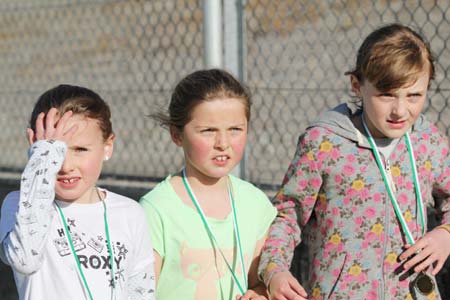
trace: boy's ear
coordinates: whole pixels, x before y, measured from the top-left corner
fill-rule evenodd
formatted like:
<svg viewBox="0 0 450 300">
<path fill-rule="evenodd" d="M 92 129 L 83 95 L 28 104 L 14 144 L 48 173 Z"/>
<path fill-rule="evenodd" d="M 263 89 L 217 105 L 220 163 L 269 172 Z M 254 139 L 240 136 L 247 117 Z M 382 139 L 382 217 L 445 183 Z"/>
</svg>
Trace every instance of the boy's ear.
<svg viewBox="0 0 450 300">
<path fill-rule="evenodd" d="M 355 75 L 350 75 L 351 86 L 352 90 L 355 94 L 357 97 L 361 97 L 361 84 L 359 80 L 357 79 Z"/>
<path fill-rule="evenodd" d="M 104 144 L 104 151 L 105 157 L 111 158 L 111 157 L 113 153 L 114 145 L 115 135 L 113 134 L 111 134 L 107 139 Z"/>
<path fill-rule="evenodd" d="M 174 126 L 170 126 L 170 133 L 172 141 L 178 146 L 181 146 L 182 144 L 182 134 L 180 130 Z"/>
</svg>

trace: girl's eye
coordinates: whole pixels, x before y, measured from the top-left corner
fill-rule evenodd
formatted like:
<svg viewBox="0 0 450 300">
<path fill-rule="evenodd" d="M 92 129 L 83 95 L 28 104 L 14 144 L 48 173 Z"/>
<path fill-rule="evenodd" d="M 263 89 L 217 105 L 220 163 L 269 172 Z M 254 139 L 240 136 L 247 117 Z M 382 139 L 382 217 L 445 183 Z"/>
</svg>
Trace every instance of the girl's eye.
<svg viewBox="0 0 450 300">
<path fill-rule="evenodd" d="M 76 153 L 77 152 L 84 152 L 88 151 L 88 149 L 83 147 L 78 147 L 74 149 Z"/>
<path fill-rule="evenodd" d="M 242 131 L 243 129 L 239 127 L 235 127 L 231 128 L 231 131 Z"/>
<path fill-rule="evenodd" d="M 207 134 L 214 132 L 214 129 L 210 128 L 205 128 L 207 129 L 203 129 L 199 132 Z"/>
<path fill-rule="evenodd" d="M 392 94 L 388 93 L 387 93 L 380 94 L 380 97 L 387 98 L 391 98 L 394 96 Z"/>
</svg>

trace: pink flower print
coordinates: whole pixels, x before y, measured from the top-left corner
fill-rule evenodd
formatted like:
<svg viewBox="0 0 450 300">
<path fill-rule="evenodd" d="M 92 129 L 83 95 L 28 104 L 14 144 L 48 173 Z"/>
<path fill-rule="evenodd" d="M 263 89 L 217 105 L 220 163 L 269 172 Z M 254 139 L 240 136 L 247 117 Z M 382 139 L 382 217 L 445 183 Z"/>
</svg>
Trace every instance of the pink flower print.
<svg viewBox="0 0 450 300">
<path fill-rule="evenodd" d="M 422 139 L 424 140 L 428 140 L 429 138 L 429 137 L 428 133 L 424 132 L 422 135 Z"/>
<path fill-rule="evenodd" d="M 344 175 L 349 176 L 353 175 L 355 171 L 354 167 L 352 165 L 346 164 L 348 165 L 344 165 L 343 170 Z"/>
<path fill-rule="evenodd" d="M 446 157 L 448 153 L 448 149 L 446 148 L 444 149 L 442 149 L 442 156 Z"/>
<path fill-rule="evenodd" d="M 421 156 L 425 154 L 426 154 L 427 150 L 427 146 L 424 144 L 420 144 L 418 148 L 417 147 L 417 151 L 420 155 Z"/>
<path fill-rule="evenodd" d="M 334 222 L 333 219 L 334 218 L 327 218 L 325 219 L 325 223 L 327 227 L 327 228 L 331 228 L 332 227 Z"/>
<path fill-rule="evenodd" d="M 363 188 L 360 192 L 360 196 L 361 200 L 365 200 L 369 197 L 370 193 L 368 188 Z"/>
<path fill-rule="evenodd" d="M 315 140 L 319 137 L 320 133 L 321 132 L 317 129 L 312 129 L 310 133 L 310 136 L 311 140 Z"/>
<path fill-rule="evenodd" d="M 345 206 L 349 205 L 351 201 L 350 198 L 347 197 L 343 199 L 343 203 Z"/>
<path fill-rule="evenodd" d="M 407 289 L 409 287 L 409 283 L 408 280 L 399 280 L 398 283 L 399 288 L 402 289 Z"/>
<path fill-rule="evenodd" d="M 349 187 L 346 191 L 346 196 L 353 198 L 354 197 L 358 195 L 358 191 L 357 191 L 354 189 L 350 187 L 350 189 Z"/>
<path fill-rule="evenodd" d="M 335 216 L 339 216 L 340 211 L 339 208 L 335 207 L 333 207 L 332 210 L 332 215 Z M 329 227 L 331 227 L 330 225 Z"/>
<path fill-rule="evenodd" d="M 342 181 L 342 176 L 339 174 L 337 174 L 337 176 L 336 174 L 334 178 L 335 182 L 335 183 L 340 184 Z M 450 169 L 449 170 L 450 172 Z"/>
<path fill-rule="evenodd" d="M 302 191 L 306 188 L 308 184 L 307 180 L 300 180 L 298 183 L 298 187 L 297 192 L 301 192 Z"/>
<path fill-rule="evenodd" d="M 367 300 L 376 300 L 378 299 L 378 295 L 376 290 L 370 290 L 366 293 L 365 298 Z"/>
<path fill-rule="evenodd" d="M 376 211 L 374 207 L 370 207 L 368 208 L 364 211 L 364 215 L 368 218 L 370 219 L 375 217 Z"/>
<path fill-rule="evenodd" d="M 405 189 L 409 191 L 411 191 L 414 187 L 413 182 L 409 181 L 406 181 L 404 187 L 405 185 Z"/>
<path fill-rule="evenodd" d="M 361 226 L 363 222 L 363 218 L 360 216 L 356 217 L 354 220 L 355 224 L 359 227 Z"/>
<path fill-rule="evenodd" d="M 364 284 L 367 280 L 367 274 L 364 272 L 363 272 L 358 276 L 357 277 L 357 282 L 361 284 Z"/>
<path fill-rule="evenodd" d="M 364 240 L 361 245 L 362 249 L 367 249 L 369 245 L 369 241 L 368 240 Z"/>
<path fill-rule="evenodd" d="M 397 290 L 397 288 L 395 287 L 391 287 L 390 292 L 391 296 L 394 296 L 396 294 Z"/>
<path fill-rule="evenodd" d="M 354 206 L 353 207 L 352 205 L 351 210 L 354 214 L 358 209 L 358 207 Z"/>
<path fill-rule="evenodd" d="M 360 172 L 362 173 L 366 173 L 367 169 L 367 166 L 363 166 L 360 168 Z"/>
<path fill-rule="evenodd" d="M 373 241 L 376 237 L 376 235 L 372 232 L 370 231 L 366 233 L 365 236 L 365 240 L 369 242 Z"/>
<path fill-rule="evenodd" d="M 303 172 L 299 167 L 296 172 L 296 176 L 301 178 L 302 176 L 303 178 L 304 174 Z"/>
<path fill-rule="evenodd" d="M 378 203 L 381 202 L 381 194 L 379 193 L 377 193 L 373 195 L 373 200 Z"/>
<path fill-rule="evenodd" d="M 322 180 L 319 178 L 312 178 L 311 180 L 310 178 L 310 183 L 313 188 L 315 189 L 319 189 L 322 183 Z"/>
<path fill-rule="evenodd" d="M 352 163 L 356 160 L 354 155 L 352 154 L 348 154 L 346 157 L 347 162 Z"/>
<path fill-rule="evenodd" d="M 341 155 L 339 150 L 335 148 L 333 148 L 333 150 L 331 152 L 331 157 L 333 160 L 337 160 L 340 156 Z"/>
<path fill-rule="evenodd" d="M 399 152 L 402 152 L 405 148 L 405 144 L 403 143 L 401 143 L 397 145 L 397 148 Z"/>
<path fill-rule="evenodd" d="M 340 268 L 337 268 L 333 270 L 332 271 L 333 276 L 337 278 L 341 272 Z"/>
<path fill-rule="evenodd" d="M 437 133 L 439 131 L 437 127 L 435 126 L 431 126 L 431 128 L 430 128 L 432 132 L 433 133 Z"/>
<path fill-rule="evenodd" d="M 406 205 L 408 202 L 408 196 L 404 193 L 402 193 L 398 195 L 397 198 L 398 203 L 402 205 Z"/>
<path fill-rule="evenodd" d="M 318 155 L 316 156 L 318 161 L 324 161 L 327 157 L 328 155 L 329 157 L 329 153 L 328 152 L 320 151 L 316 154 Z"/>
<path fill-rule="evenodd" d="M 316 259 L 314 259 L 312 263 L 313 263 L 313 265 L 315 268 L 320 267 L 320 260 Z"/>
<path fill-rule="evenodd" d="M 311 206 L 314 205 L 315 201 L 315 198 L 311 196 L 306 196 L 304 199 L 304 201 L 307 206 Z"/>
<path fill-rule="evenodd" d="M 379 281 L 375 280 L 372 280 L 371 283 L 371 287 L 376 290 L 377 288 L 378 290 L 379 285 Z"/>
</svg>

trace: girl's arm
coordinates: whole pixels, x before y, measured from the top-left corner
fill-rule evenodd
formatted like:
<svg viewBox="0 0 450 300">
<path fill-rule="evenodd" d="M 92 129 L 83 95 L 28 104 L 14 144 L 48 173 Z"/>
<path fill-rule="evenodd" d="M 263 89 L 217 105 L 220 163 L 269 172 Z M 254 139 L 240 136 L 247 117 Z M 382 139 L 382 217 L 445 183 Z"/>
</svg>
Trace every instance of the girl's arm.
<svg viewBox="0 0 450 300">
<path fill-rule="evenodd" d="M 279 211 L 269 230 L 268 237 L 263 248 L 258 272 L 261 280 L 268 286 L 272 299 L 281 299 L 299 297 L 305 298 L 306 294 L 303 288 L 290 273 L 290 265 L 293 258 L 295 248 L 301 241 L 301 227 L 307 224 L 312 214 L 322 182 L 322 168 L 315 156 L 326 134 L 320 132 L 318 128 L 313 131 L 307 130 L 299 139 L 296 152 L 283 181 L 282 186 L 273 200 L 274 207 Z M 285 290 L 280 297 L 276 297 L 281 291 Z"/>
<path fill-rule="evenodd" d="M 77 125 L 66 128 L 67 122 L 72 115 L 71 111 L 67 112 L 62 116 L 58 116 L 58 110 L 52 107 L 47 114 L 41 113 L 36 119 L 36 131 L 28 129 L 28 138 L 31 146 L 29 152 L 29 160 L 21 177 L 20 194 L 14 193 L 9 194 L 3 202 L 0 229 L 0 256 L 4 262 L 10 265 L 19 273 L 30 274 L 39 269 L 43 258 L 43 251 L 52 220 L 55 212 L 52 205 L 55 197 L 55 185 L 56 177 L 62 165 L 67 149 L 65 141 L 71 138 L 77 129 Z"/>
<path fill-rule="evenodd" d="M 66 151 L 65 142 L 41 140 L 32 145 L 30 149 L 30 158 L 21 177 L 20 193 L 12 193 L 7 196 L 2 207 L 0 231 L 0 252 L 2 260 L 19 273 L 30 274 L 38 270 L 42 262 L 43 250 L 55 211 L 52 206 L 55 195 L 54 187 L 57 174 L 63 162 Z"/>
</svg>

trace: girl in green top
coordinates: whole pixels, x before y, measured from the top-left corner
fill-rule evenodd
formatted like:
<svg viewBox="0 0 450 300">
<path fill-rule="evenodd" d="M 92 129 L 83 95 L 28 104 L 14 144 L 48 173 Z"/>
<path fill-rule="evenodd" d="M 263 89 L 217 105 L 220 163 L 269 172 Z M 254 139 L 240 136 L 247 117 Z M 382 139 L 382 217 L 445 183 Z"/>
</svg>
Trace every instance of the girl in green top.
<svg viewBox="0 0 450 300">
<path fill-rule="evenodd" d="M 153 242 L 157 282 L 156 295 L 158 299 L 242 299 L 266 299 L 266 289 L 257 279 L 256 270 L 262 245 L 265 239 L 267 230 L 275 216 L 276 211 L 264 193 L 249 183 L 230 175 L 231 170 L 239 163 L 243 155 L 246 142 L 250 115 L 250 99 L 248 91 L 230 74 L 222 70 L 214 69 L 194 72 L 179 82 L 171 98 L 168 116 L 160 114 L 155 117 L 169 128 L 173 142 L 184 150 L 185 166 L 180 172 L 169 176 L 140 200 L 147 213 Z"/>
</svg>

